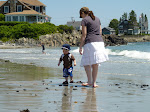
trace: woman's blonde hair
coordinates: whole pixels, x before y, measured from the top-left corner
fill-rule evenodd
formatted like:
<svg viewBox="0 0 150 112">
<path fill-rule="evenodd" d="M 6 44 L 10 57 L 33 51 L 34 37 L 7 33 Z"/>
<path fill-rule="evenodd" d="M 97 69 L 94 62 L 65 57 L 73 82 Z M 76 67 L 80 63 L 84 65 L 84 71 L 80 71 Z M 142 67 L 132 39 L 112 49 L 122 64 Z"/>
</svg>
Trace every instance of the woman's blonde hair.
<svg viewBox="0 0 150 112">
<path fill-rule="evenodd" d="M 90 12 L 88 7 L 82 7 L 80 10 L 80 18 L 82 18 L 81 15 L 84 11 L 85 14 L 87 14 L 93 19 L 91 20 L 95 20 L 95 17 L 92 11 L 91 10 Z"/>
</svg>

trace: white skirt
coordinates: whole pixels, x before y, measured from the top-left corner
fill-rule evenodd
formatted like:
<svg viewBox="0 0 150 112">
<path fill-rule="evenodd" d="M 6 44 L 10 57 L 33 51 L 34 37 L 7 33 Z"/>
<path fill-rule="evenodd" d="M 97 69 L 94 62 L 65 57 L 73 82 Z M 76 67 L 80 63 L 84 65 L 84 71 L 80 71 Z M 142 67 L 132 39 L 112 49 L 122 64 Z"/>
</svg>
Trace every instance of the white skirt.
<svg viewBox="0 0 150 112">
<path fill-rule="evenodd" d="M 104 42 L 91 42 L 93 43 L 88 43 L 84 45 L 83 50 L 84 48 L 83 55 L 81 61 L 81 65 L 79 65 L 83 67 L 84 66 L 96 64 L 99 64 L 108 60 L 109 60 L 108 55 L 106 51 L 104 46 Z"/>
</svg>

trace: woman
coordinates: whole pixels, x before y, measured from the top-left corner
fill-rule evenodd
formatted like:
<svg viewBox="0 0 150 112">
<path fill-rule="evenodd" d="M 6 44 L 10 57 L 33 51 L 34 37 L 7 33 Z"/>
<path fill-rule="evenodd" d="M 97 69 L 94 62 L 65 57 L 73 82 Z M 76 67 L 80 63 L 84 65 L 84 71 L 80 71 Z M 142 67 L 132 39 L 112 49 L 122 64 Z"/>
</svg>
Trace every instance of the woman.
<svg viewBox="0 0 150 112">
<path fill-rule="evenodd" d="M 80 9 L 80 18 L 83 18 L 81 23 L 82 27 L 82 34 L 80 46 L 79 51 L 79 52 L 82 56 L 82 46 L 84 46 L 83 56 L 82 57 L 81 62 L 81 66 L 84 66 L 86 74 L 87 74 L 88 82 L 86 83 L 81 84 L 84 86 L 90 85 L 88 86 L 98 87 L 97 83 L 96 85 L 96 80 L 98 72 L 98 65 L 103 62 L 108 60 L 108 56 L 105 50 L 104 43 L 101 35 L 102 35 L 101 25 L 100 20 L 96 17 L 94 15 L 92 11 L 89 11 L 89 8 L 85 7 L 84 7 Z"/>
</svg>

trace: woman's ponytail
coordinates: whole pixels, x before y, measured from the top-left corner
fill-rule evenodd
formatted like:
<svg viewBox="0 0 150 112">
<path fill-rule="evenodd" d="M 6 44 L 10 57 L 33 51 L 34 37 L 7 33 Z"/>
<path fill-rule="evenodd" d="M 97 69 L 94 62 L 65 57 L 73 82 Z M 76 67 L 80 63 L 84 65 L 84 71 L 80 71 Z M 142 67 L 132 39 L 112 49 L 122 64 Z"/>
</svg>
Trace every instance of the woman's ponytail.
<svg viewBox="0 0 150 112">
<path fill-rule="evenodd" d="M 95 17 L 92 11 L 89 11 L 88 15 L 93 19 L 91 20 L 95 20 Z"/>
</svg>

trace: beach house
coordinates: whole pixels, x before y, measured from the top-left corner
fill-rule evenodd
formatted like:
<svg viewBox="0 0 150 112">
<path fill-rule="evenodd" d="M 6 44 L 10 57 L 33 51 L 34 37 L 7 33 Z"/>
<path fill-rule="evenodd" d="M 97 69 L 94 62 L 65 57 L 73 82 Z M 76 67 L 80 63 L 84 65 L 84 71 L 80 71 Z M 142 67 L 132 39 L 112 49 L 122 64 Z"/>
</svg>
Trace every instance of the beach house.
<svg viewBox="0 0 150 112">
<path fill-rule="evenodd" d="M 80 31 L 82 29 L 81 22 L 82 21 L 68 21 L 67 24 L 67 26 L 74 26 L 72 27 L 78 31 Z"/>
<path fill-rule="evenodd" d="M 102 30 L 102 34 L 107 35 L 115 35 L 116 34 L 114 29 L 110 27 L 104 27 Z"/>
<path fill-rule="evenodd" d="M 138 25 L 133 25 L 129 22 L 131 21 L 125 20 L 120 23 L 118 28 L 119 32 L 118 31 L 119 35 L 136 35 L 140 33 L 140 30 Z"/>
<path fill-rule="evenodd" d="M 5 16 L 5 21 L 15 21 L 24 22 L 35 23 L 42 22 L 40 23 L 49 22 L 51 21 L 51 17 L 47 15 L 46 14 L 46 5 L 45 5 L 41 2 L 38 0 L 8 0 L 6 1 L 0 1 L 0 13 L 4 14 Z"/>
</svg>

